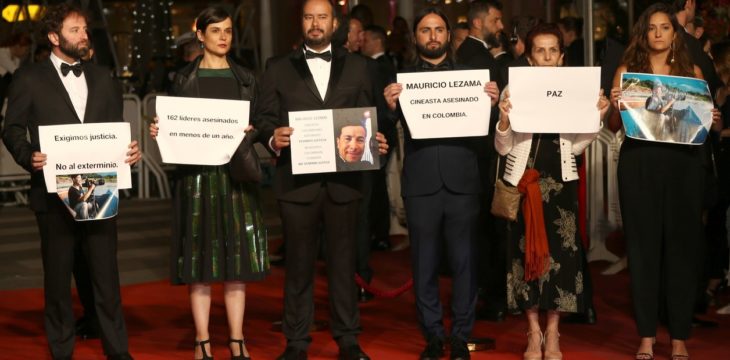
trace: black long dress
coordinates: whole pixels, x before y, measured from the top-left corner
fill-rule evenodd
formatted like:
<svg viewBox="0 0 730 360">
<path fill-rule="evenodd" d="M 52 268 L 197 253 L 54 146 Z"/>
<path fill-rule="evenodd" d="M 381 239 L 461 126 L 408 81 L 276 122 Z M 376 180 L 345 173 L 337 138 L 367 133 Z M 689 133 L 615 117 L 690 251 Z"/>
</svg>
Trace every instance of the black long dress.
<svg viewBox="0 0 730 360">
<path fill-rule="evenodd" d="M 507 293 L 508 307 L 512 310 L 523 310 L 537 307 L 542 310 L 552 310 L 571 313 L 582 313 L 585 303 L 583 290 L 584 284 L 583 252 L 577 226 L 578 202 L 578 181 L 562 182 L 562 176 L 559 134 L 535 134 L 532 141 L 531 158 L 537 153 L 533 167 L 540 172 L 539 184 L 542 194 L 544 218 L 550 256 L 549 270 L 537 280 L 526 282 L 524 278 L 525 238 L 525 224 L 521 208 L 518 214 L 517 221 L 509 224 L 509 247 L 507 285 Z"/>
</svg>

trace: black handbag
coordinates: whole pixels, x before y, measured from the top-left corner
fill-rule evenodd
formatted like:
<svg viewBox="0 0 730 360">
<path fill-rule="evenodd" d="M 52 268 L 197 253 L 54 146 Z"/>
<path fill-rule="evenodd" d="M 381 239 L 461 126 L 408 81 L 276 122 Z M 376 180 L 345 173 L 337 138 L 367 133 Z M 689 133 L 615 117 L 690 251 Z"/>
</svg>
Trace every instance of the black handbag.
<svg viewBox="0 0 730 360">
<path fill-rule="evenodd" d="M 246 134 L 236 150 L 229 163 L 230 177 L 236 182 L 259 183 L 262 179 L 262 171 L 259 158 L 254 147 L 255 140 L 257 136 L 257 130 L 252 130 L 246 133 Z"/>
</svg>

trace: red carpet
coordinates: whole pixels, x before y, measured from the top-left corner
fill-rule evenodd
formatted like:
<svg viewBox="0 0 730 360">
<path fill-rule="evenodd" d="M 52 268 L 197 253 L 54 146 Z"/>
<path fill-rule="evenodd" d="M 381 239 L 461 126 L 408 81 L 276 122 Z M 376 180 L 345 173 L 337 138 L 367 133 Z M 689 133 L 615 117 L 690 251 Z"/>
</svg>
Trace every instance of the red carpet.
<svg viewBox="0 0 730 360">
<path fill-rule="evenodd" d="M 124 287 L 123 302 L 129 333 L 131 351 L 136 359 L 192 359 L 192 345 L 194 334 L 188 304 L 186 287 L 174 287 L 163 281 Z M 631 315 L 627 273 L 606 277 L 597 273 L 605 264 L 592 267 L 597 290 L 596 303 L 599 319 L 599 325 L 562 325 L 561 344 L 565 359 L 631 359 L 638 341 Z M 410 290 L 397 299 L 375 299 L 361 307 L 363 332 L 360 339 L 363 349 L 374 359 L 416 359 L 424 344 L 416 323 L 413 294 Z M 0 292 L 0 359 L 49 359 L 43 330 L 42 289 Z M 282 334 L 271 330 L 273 322 L 281 318 L 283 269 L 276 268 L 266 281 L 249 285 L 245 329 L 249 350 L 254 359 L 274 359 L 284 348 L 285 340 Z M 473 336 L 495 337 L 498 350 L 474 353 L 473 359 L 521 359 L 525 341 L 525 324 L 521 317 L 511 317 L 501 324 L 477 321 Z M 729 359 L 730 316 L 712 316 L 721 323 L 718 329 L 697 329 L 688 344 L 693 359 Z M 407 252 L 375 253 L 373 263 L 377 278 L 374 283 L 378 287 L 391 288 L 399 286 L 410 274 Z M 211 321 L 213 352 L 217 359 L 228 359 L 226 343 L 227 335 L 221 288 L 216 289 Z M 328 332 L 315 332 L 309 353 L 311 359 L 335 359 L 338 350 Z M 324 268 L 321 264 L 316 289 L 316 319 L 327 320 L 328 312 Z M 77 341 L 75 359 L 103 359 L 100 341 Z M 668 335 L 662 328 L 656 349 L 657 359 L 668 359 L 670 350 Z M 442 285 L 444 300 L 448 298 L 448 281 L 444 280 Z"/>
</svg>

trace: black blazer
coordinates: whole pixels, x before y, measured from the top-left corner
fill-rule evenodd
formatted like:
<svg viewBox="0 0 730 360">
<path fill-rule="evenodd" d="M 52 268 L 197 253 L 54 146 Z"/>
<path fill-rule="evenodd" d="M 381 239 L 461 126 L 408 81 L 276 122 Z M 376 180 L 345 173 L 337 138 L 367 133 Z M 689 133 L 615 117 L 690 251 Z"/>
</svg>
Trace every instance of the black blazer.
<svg viewBox="0 0 730 360">
<path fill-rule="evenodd" d="M 177 72 L 171 87 L 171 95 L 185 97 L 200 97 L 199 85 L 197 71 L 202 60 L 202 55 L 201 55 Z M 256 88 L 255 77 L 252 72 L 237 63 L 231 58 L 227 56 L 227 61 L 231 70 L 239 85 L 240 100 L 251 101 L 255 100 L 255 92 Z M 254 105 L 252 103 L 250 109 L 253 109 Z"/>
<path fill-rule="evenodd" d="M 464 65 L 473 69 L 488 69 L 490 72 L 490 79 L 497 82 L 499 88 L 503 89 L 506 83 L 502 78 L 500 70 L 496 61 L 493 56 L 489 51 L 481 42 L 471 37 L 467 37 L 456 51 L 455 58 L 458 64 Z"/>
<path fill-rule="evenodd" d="M 15 73 L 10 87 L 3 136 L 4 143 L 18 164 L 31 173 L 30 208 L 38 213 L 58 208 L 48 204 L 60 204 L 60 200 L 56 194 L 48 194 L 46 188 L 42 171 L 33 171 L 31 161 L 32 152 L 40 150 L 38 134 L 38 127 L 45 125 L 79 124 L 80 120 L 74 109 L 70 98 L 52 62 L 49 59 L 43 62 L 24 66 Z M 122 91 L 119 83 L 110 77 L 108 70 L 92 63 L 84 62 L 83 67 L 88 89 L 88 95 L 84 119 L 84 123 L 115 122 L 123 122 L 122 101 Z M 30 133 L 30 141 L 27 140 L 27 133 Z"/>
<path fill-rule="evenodd" d="M 427 195 L 432 194 L 444 187 L 453 192 L 461 194 L 479 194 L 482 190 L 482 180 L 479 172 L 478 153 L 482 142 L 487 142 L 486 137 L 445 138 L 437 139 L 412 139 L 406 120 L 404 125 L 404 158 L 402 182 L 402 196 L 406 197 Z M 403 72 L 416 72 L 425 71 L 420 67 L 420 60 L 418 65 L 404 69 Z M 466 70 L 463 66 L 455 65 L 453 70 Z M 399 106 L 398 111 L 398 117 L 403 120 L 404 118 Z"/>
<path fill-rule="evenodd" d="M 255 111 L 255 126 L 259 131 L 259 141 L 269 148 L 268 143 L 276 128 L 289 125 L 288 112 L 293 111 L 303 111 L 373 106 L 372 86 L 366 58 L 359 55 L 348 54 L 343 48 L 332 47 L 333 55 L 328 90 L 323 100 L 320 95 L 301 48 L 287 55 L 271 59 L 267 63 L 267 68 L 259 82 L 258 100 Z M 326 182 L 329 196 L 333 201 L 343 203 L 361 198 L 360 187 L 361 174 L 357 172 L 295 175 L 292 172 L 290 146 L 282 150 L 277 162 L 274 190 L 278 199 L 287 201 L 307 203 L 313 201 Z"/>
</svg>

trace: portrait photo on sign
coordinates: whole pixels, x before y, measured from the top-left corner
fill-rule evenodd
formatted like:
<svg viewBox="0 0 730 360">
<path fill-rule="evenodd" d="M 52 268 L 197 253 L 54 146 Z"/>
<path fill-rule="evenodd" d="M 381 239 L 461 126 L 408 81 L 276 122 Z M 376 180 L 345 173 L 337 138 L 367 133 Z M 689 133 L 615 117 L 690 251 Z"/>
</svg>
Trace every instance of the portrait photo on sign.
<svg viewBox="0 0 730 360">
<path fill-rule="evenodd" d="M 67 209 L 76 221 L 88 221 L 106 219 L 116 216 L 118 212 L 119 198 L 116 172 L 106 172 L 104 173 L 95 173 L 60 175 L 56 176 L 57 191 L 58 195 L 65 204 Z"/>
<path fill-rule="evenodd" d="M 378 143 L 375 136 L 377 132 L 377 120 L 374 108 L 352 108 L 350 109 L 337 109 L 333 110 L 333 124 L 335 140 L 335 155 L 337 172 L 379 169 Z"/>
<path fill-rule="evenodd" d="M 693 78 L 635 73 L 623 73 L 622 77 L 621 86 L 622 91 L 619 103 L 621 116 L 627 136 L 637 139 L 652 141 L 685 144 L 703 144 L 712 123 L 712 113 L 713 103 L 709 88 L 706 81 Z"/>
</svg>

